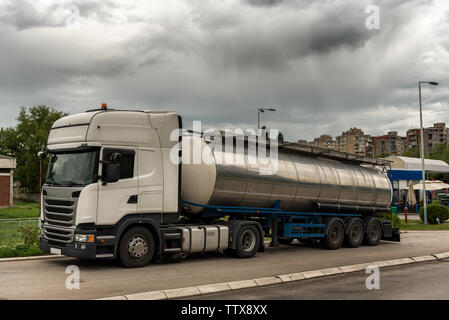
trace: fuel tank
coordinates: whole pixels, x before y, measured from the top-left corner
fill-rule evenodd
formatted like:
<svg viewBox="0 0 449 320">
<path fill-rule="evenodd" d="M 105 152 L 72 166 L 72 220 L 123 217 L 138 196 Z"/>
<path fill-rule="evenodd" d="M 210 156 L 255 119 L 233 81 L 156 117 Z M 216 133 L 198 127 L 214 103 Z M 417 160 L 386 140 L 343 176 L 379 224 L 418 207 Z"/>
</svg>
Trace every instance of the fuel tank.
<svg viewBox="0 0 449 320">
<path fill-rule="evenodd" d="M 261 167 L 268 167 L 268 164 L 262 165 L 252 159 L 246 150 L 244 154 L 239 156 L 234 152 L 227 152 L 223 150 L 216 150 L 213 143 L 208 143 L 199 137 L 187 136 L 183 138 L 182 192 L 180 197 L 184 200 L 205 205 L 233 206 L 267 208 L 273 207 L 277 201 L 281 201 L 280 207 L 286 211 L 305 212 L 315 211 L 334 212 L 383 213 L 388 210 L 392 197 L 392 187 L 387 175 L 374 168 L 328 158 L 314 154 L 310 154 L 278 149 L 277 170 L 274 174 L 261 174 Z M 187 210 L 193 213 L 199 213 L 204 209 L 196 206 L 186 206 Z M 200 162 L 193 151 L 198 149 L 201 145 L 202 154 Z"/>
</svg>

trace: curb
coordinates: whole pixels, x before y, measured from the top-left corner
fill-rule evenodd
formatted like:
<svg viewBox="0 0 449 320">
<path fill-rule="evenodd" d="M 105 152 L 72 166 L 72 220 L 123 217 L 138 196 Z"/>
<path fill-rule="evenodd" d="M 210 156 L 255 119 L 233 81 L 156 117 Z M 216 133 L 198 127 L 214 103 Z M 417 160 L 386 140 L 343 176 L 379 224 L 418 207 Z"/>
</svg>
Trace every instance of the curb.
<svg viewBox="0 0 449 320">
<path fill-rule="evenodd" d="M 20 257 L 4 258 L 0 258 L 0 263 L 3 262 L 8 262 L 23 261 L 42 260 L 50 259 L 67 258 L 66 256 L 60 255 L 44 255 L 40 256 L 36 256 Z"/>
<path fill-rule="evenodd" d="M 365 270 L 369 266 L 376 266 L 380 268 L 424 262 L 440 260 L 449 258 L 449 251 L 443 253 L 382 261 L 352 265 L 301 272 L 253 279 L 249 280 L 244 280 L 213 284 L 182 288 L 146 292 L 98 299 L 94 300 L 163 300 L 190 297 L 243 289 L 257 287 L 263 287 L 271 285 L 303 280 L 330 276 L 340 274 L 345 274 L 357 272 Z"/>
</svg>

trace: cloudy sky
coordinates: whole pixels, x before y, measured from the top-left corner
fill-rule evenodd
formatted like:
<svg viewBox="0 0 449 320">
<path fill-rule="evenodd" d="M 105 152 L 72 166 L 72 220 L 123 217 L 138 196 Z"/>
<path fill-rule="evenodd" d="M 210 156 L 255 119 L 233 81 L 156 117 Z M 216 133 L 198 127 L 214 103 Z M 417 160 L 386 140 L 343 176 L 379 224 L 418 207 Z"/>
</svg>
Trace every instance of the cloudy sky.
<svg viewBox="0 0 449 320">
<path fill-rule="evenodd" d="M 419 125 L 417 81 L 422 80 L 439 81 L 441 86 L 423 89 L 425 125 L 449 121 L 449 0 L 420 0 L 410 1 L 388 0 L 327 0 L 317 1 L 295 0 L 173 0 L 130 1 L 120 0 L 87 1 L 0 0 L 0 126 L 14 126 L 19 107 L 43 104 L 71 113 L 82 112 L 106 102 L 112 108 L 147 109 L 170 109 L 182 114 L 187 127 L 194 120 L 202 120 L 204 127 L 224 128 L 235 127 L 245 128 L 257 126 L 257 108 L 275 106 L 278 112 L 264 114 L 261 122 L 271 128 L 279 128 L 289 140 L 310 139 L 324 133 L 335 135 L 352 126 L 357 126 L 374 135 L 397 129 L 400 133 Z M 379 29 L 375 23 L 375 12 L 372 5 L 379 7 Z"/>
</svg>

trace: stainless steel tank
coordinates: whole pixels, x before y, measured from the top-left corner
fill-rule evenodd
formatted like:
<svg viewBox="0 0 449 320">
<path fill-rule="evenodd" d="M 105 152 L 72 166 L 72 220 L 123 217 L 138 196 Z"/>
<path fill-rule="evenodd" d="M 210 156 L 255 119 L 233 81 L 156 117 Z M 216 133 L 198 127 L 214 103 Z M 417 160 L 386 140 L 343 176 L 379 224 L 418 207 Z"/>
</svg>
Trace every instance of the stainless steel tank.
<svg viewBox="0 0 449 320">
<path fill-rule="evenodd" d="M 314 211 L 314 210 L 370 213 L 385 212 L 389 206 L 392 198 L 392 187 L 387 175 L 375 169 L 317 156 L 312 154 L 296 153 L 279 150 L 278 155 L 278 171 L 272 175 L 260 175 L 260 165 L 254 165 L 247 154 L 242 157 L 243 161 L 230 164 L 223 161 L 224 157 L 229 156 L 236 160 L 236 155 L 215 150 L 200 138 L 190 137 L 183 137 L 183 153 L 189 152 L 194 144 L 200 145 L 204 156 L 212 159 L 209 163 L 193 164 L 193 152 L 187 156 L 188 161 L 182 165 L 182 199 L 200 204 L 254 207 L 273 207 L 276 201 L 281 201 L 281 208 L 290 211 Z M 190 206 L 190 210 L 194 213 L 201 212 L 201 207 Z"/>
</svg>

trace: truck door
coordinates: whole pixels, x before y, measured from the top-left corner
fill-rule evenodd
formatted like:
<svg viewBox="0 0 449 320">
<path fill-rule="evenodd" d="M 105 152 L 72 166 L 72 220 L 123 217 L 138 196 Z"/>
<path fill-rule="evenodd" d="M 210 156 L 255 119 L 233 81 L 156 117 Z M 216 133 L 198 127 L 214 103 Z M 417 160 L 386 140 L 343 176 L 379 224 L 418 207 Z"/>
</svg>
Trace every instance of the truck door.
<svg viewBox="0 0 449 320">
<path fill-rule="evenodd" d="M 138 153 L 139 164 L 138 173 L 138 213 L 157 213 L 162 214 L 164 209 L 163 206 L 164 184 L 163 175 L 163 164 L 161 150 L 160 148 L 139 148 Z"/>
<path fill-rule="evenodd" d="M 105 147 L 100 157 L 104 161 L 109 161 L 111 153 L 120 153 L 120 177 L 118 182 L 104 184 L 100 179 L 99 183 L 97 221 L 97 225 L 113 225 L 118 222 L 121 218 L 128 214 L 137 214 L 137 208 L 138 182 L 137 156 L 136 152 L 138 148 L 109 148 Z M 102 164 L 102 175 L 105 176 L 105 166 Z"/>
</svg>

